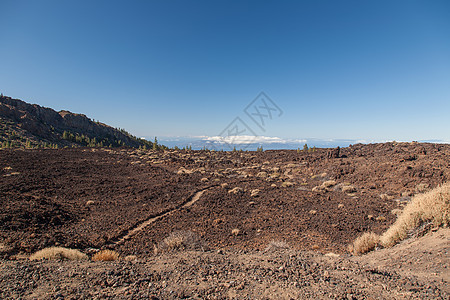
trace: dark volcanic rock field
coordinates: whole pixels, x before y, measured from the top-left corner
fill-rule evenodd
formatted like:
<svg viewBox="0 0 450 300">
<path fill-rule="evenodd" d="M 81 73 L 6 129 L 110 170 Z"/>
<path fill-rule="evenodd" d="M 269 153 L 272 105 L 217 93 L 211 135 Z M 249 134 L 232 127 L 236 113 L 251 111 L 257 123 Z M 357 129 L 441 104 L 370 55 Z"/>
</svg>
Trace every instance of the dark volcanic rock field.
<svg viewBox="0 0 450 300">
<path fill-rule="evenodd" d="M 403 143 L 387 143 L 367 145 L 355 145 L 341 150 L 338 158 L 329 158 L 328 150 L 322 149 L 315 152 L 280 151 L 248 152 L 173 151 L 159 152 L 132 150 L 86 149 L 38 150 L 0 150 L 0 235 L 8 251 L 2 251 L 3 257 L 36 251 L 44 247 L 58 245 L 77 248 L 101 248 L 109 245 L 145 220 L 169 212 L 115 248 L 124 254 L 153 253 L 153 247 L 174 230 L 187 229 L 197 232 L 212 249 L 224 248 L 263 249 L 270 240 L 284 240 L 297 249 L 344 252 L 348 243 L 362 232 L 370 230 L 381 233 L 395 220 L 395 209 L 401 208 L 413 194 L 433 187 L 449 179 L 450 145 Z M 193 206 L 182 207 L 189 197 L 202 189 L 207 189 Z M 231 231 L 236 228 L 240 231 L 238 235 L 232 235 Z"/>
</svg>

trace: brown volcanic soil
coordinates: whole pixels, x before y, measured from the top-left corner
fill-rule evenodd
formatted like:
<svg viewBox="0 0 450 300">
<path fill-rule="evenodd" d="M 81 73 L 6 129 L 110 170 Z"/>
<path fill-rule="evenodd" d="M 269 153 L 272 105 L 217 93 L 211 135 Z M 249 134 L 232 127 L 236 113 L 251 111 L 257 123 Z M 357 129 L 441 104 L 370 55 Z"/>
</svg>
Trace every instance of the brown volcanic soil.
<svg viewBox="0 0 450 300">
<path fill-rule="evenodd" d="M 413 239 L 389 249 L 385 249 L 360 257 L 335 257 L 323 256 L 317 252 L 284 250 L 267 252 L 247 251 L 211 251 L 201 252 L 187 251 L 148 257 L 129 261 L 101 262 L 77 261 L 0 261 L 0 298 L 5 299 L 266 299 L 449 299 L 450 295 L 448 266 L 450 262 L 448 254 L 450 241 L 450 229 L 442 229 L 422 238 Z"/>
<path fill-rule="evenodd" d="M 295 250 L 314 250 L 344 254 L 348 244 L 364 231 L 383 232 L 395 219 L 394 211 L 409 201 L 411 195 L 433 187 L 450 179 L 450 145 L 406 143 L 384 143 L 386 144 L 356 145 L 342 149 L 338 158 L 329 158 L 326 148 L 313 152 L 282 151 L 244 152 L 174 151 L 158 152 L 122 149 L 0 150 L 0 255 L 5 259 L 18 259 L 42 248 L 55 245 L 77 248 L 89 253 L 101 248 L 112 248 L 124 255 L 136 255 L 140 258 L 152 257 L 155 246 L 174 230 L 182 229 L 197 232 L 210 249 L 224 249 L 233 253 L 239 250 L 252 251 L 263 250 L 271 240 L 285 240 Z M 336 183 L 325 190 L 314 188 L 333 179 Z M 349 185 L 354 186 L 356 192 L 346 193 L 342 191 Z M 237 236 L 230 234 L 235 227 L 241 231 Z M 258 196 L 252 196 L 252 190 L 259 190 Z M 142 227 L 146 220 L 150 225 Z M 188 206 L 190 200 L 197 200 Z"/>
</svg>

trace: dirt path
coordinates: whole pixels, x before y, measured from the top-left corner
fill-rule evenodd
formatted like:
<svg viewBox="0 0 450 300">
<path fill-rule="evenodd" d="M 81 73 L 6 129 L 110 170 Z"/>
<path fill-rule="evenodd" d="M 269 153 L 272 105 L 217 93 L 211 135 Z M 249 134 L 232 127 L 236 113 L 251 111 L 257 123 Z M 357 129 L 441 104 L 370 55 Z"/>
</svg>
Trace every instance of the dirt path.
<svg viewBox="0 0 450 300">
<path fill-rule="evenodd" d="M 350 259 L 367 268 L 372 268 L 382 273 L 396 273 L 408 278 L 414 277 L 424 285 L 432 283 L 441 287 L 442 291 L 450 294 L 450 258 L 448 254 L 450 250 L 450 228 L 440 228 L 439 230 L 431 232 L 423 237 L 407 239 L 399 244 L 392 248 L 378 250 L 362 256 L 353 257 Z"/>
<path fill-rule="evenodd" d="M 146 227 L 152 223 L 162 218 L 171 214 L 176 211 L 186 207 L 189 207 L 199 200 L 205 191 L 212 188 L 218 185 L 214 185 L 197 191 L 187 198 L 185 202 L 181 205 L 173 209 L 165 211 L 160 214 L 151 217 L 137 224 L 131 228 L 125 231 L 116 238 L 109 243 L 110 246 L 120 245 L 127 240 L 131 239 L 134 235 L 141 231 Z"/>
<path fill-rule="evenodd" d="M 284 250 L 265 251 L 231 251 L 186 251 L 143 257 L 130 261 L 122 260 L 110 262 L 75 261 L 58 261 L 0 260 L 0 299 L 179 299 L 354 299 L 449 299 L 448 288 L 448 281 L 424 280 L 414 274 L 416 264 L 404 265 L 413 270 L 407 275 L 397 270 L 385 269 L 377 266 L 377 261 L 372 261 L 370 266 L 367 261 L 370 257 L 360 257 L 360 261 L 345 256 L 335 257 L 328 257 L 316 252 Z M 404 250 L 402 244 L 390 249 L 386 249 L 386 264 L 391 265 L 396 264 L 396 257 L 389 259 L 389 253 Z M 411 249 L 403 255 L 408 256 L 416 250 Z M 416 241 L 425 243 L 430 237 Z M 445 232 L 437 233 L 438 237 Z"/>
</svg>

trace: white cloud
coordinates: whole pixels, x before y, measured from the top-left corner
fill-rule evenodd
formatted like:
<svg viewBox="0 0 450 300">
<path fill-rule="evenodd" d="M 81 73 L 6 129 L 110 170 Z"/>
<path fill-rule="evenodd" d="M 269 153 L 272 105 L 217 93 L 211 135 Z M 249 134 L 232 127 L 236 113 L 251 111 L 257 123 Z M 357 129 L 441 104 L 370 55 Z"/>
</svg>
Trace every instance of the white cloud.
<svg viewBox="0 0 450 300">
<path fill-rule="evenodd" d="M 210 142 L 224 144 L 222 143 L 235 144 L 275 144 L 273 143 L 283 144 L 291 142 L 306 142 L 306 140 L 288 140 L 282 139 L 278 137 L 254 136 L 246 135 L 241 135 L 239 136 L 229 136 L 225 137 L 219 136 L 206 137 L 205 140 Z"/>
</svg>

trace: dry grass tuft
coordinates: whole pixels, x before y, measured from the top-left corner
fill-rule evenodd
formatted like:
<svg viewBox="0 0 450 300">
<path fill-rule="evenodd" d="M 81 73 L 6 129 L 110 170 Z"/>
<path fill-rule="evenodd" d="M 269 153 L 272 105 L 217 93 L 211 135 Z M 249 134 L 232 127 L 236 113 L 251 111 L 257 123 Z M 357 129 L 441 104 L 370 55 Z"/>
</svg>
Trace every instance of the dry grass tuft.
<svg viewBox="0 0 450 300">
<path fill-rule="evenodd" d="M 236 187 L 228 191 L 228 193 L 236 194 L 243 193 L 244 191 L 243 189 L 239 187 Z"/>
<path fill-rule="evenodd" d="M 138 260 L 138 257 L 135 255 L 129 255 L 125 256 L 124 260 L 127 261 L 134 261 Z"/>
<path fill-rule="evenodd" d="M 294 183 L 292 182 L 287 181 L 283 182 L 281 186 L 284 187 L 290 187 L 294 186 Z"/>
<path fill-rule="evenodd" d="M 185 250 L 200 250 L 204 251 L 206 247 L 197 234 L 193 232 L 180 230 L 181 231 L 174 231 L 167 237 L 162 241 L 156 249 L 155 252 L 167 252 Z"/>
<path fill-rule="evenodd" d="M 324 181 L 322 184 L 323 187 L 328 188 L 329 188 L 336 185 L 336 181 L 334 180 L 327 180 L 329 181 Z"/>
<path fill-rule="evenodd" d="M 269 176 L 268 175 L 267 172 L 262 171 L 264 172 L 259 172 L 256 176 L 261 178 L 265 178 Z"/>
<path fill-rule="evenodd" d="M 312 191 L 315 192 L 320 193 L 325 192 L 328 190 L 322 186 L 316 186 L 312 188 Z"/>
<path fill-rule="evenodd" d="M 290 248 L 289 244 L 284 241 L 274 240 L 272 240 L 267 246 L 264 251 L 265 252 L 272 252 L 285 251 L 290 249 Z"/>
<path fill-rule="evenodd" d="M 251 197 L 255 197 L 259 196 L 260 190 L 259 189 L 255 189 L 251 191 Z"/>
<path fill-rule="evenodd" d="M 93 255 L 92 260 L 95 261 L 114 261 L 119 259 L 119 255 L 116 251 L 110 250 L 102 250 Z"/>
<path fill-rule="evenodd" d="M 88 259 L 88 256 L 78 250 L 61 247 L 48 247 L 50 248 L 45 248 L 36 252 L 29 257 L 30 260 L 40 260 L 44 259 L 53 260 L 61 259 L 72 260 L 84 260 Z"/>
<path fill-rule="evenodd" d="M 365 233 L 354 241 L 352 245 L 349 248 L 350 252 L 353 252 L 353 254 L 357 255 L 366 253 L 375 249 L 375 247 L 379 244 L 380 238 L 377 234 L 371 232 L 369 233 Z"/>
<path fill-rule="evenodd" d="M 431 222 L 434 227 L 444 226 L 448 226 L 450 222 L 450 181 L 436 188 L 425 193 L 414 196 L 404 209 L 402 213 L 395 222 L 381 237 L 381 244 L 385 247 L 391 247 L 408 236 L 408 232 L 426 222 Z"/>
<path fill-rule="evenodd" d="M 236 228 L 234 228 L 233 230 L 232 228 L 231 234 L 234 236 L 238 236 L 241 232 L 241 230 Z"/>
<path fill-rule="evenodd" d="M 352 193 L 356 192 L 356 188 L 353 186 L 351 185 L 347 185 L 349 186 L 342 186 L 342 192 L 347 193 Z"/>
</svg>

